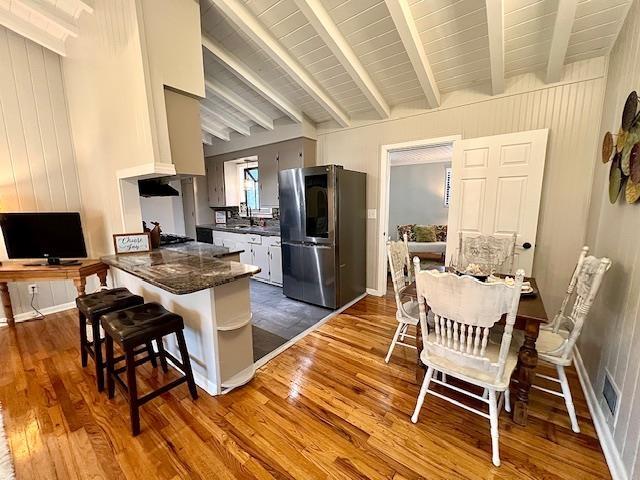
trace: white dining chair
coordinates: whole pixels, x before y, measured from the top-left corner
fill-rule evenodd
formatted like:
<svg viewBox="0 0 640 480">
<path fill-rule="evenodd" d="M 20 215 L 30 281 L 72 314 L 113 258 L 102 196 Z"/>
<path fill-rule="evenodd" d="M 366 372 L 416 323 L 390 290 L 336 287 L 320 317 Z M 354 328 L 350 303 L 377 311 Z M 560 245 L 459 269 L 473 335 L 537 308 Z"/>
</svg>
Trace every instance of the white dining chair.
<svg viewBox="0 0 640 480">
<path fill-rule="evenodd" d="M 564 398 L 565 404 L 570 418 L 572 430 L 576 433 L 580 432 L 570 389 L 564 367 L 570 366 L 573 358 L 573 349 L 582 329 L 585 320 L 602 282 L 604 275 L 611 267 L 611 260 L 605 257 L 599 258 L 588 256 L 589 247 L 584 246 L 579 256 L 578 262 L 573 274 L 560 309 L 550 324 L 541 328 L 536 344 L 539 361 L 554 365 L 558 374 L 557 378 L 539 373 L 535 376 L 555 383 L 559 383 L 561 388 L 560 392 L 533 384 L 532 387 L 550 394 Z"/>
<path fill-rule="evenodd" d="M 416 300 L 404 293 L 412 282 L 411 277 L 411 267 L 408 250 L 405 241 L 387 241 L 387 253 L 390 271 L 393 285 L 396 304 L 396 317 L 398 324 L 386 357 L 384 362 L 388 363 L 396 345 L 399 345 L 416 350 L 416 346 L 404 342 L 406 338 L 416 339 L 415 335 L 408 334 L 409 326 L 417 326 L 419 321 L 418 312 L 418 304 Z"/>
<path fill-rule="evenodd" d="M 518 348 L 511 341 L 519 303 L 524 273 L 523 269 L 517 271 L 514 285 L 510 286 L 505 283 L 484 283 L 470 276 L 429 270 L 420 271 L 420 262 L 414 260 L 420 324 L 423 332 L 424 348 L 420 355 L 421 361 L 428 367 L 411 420 L 416 423 L 427 392 L 490 420 L 493 465 L 500 466 L 499 447 L 498 416 L 504 399 L 506 410 L 510 411 L 509 388 L 510 378 L 517 364 Z M 435 383 L 488 405 L 488 412 L 474 408 L 429 387 L 431 383 Z M 434 377 L 434 371 L 440 371 L 449 378 L 453 377 L 488 390 L 488 399 L 452 384 L 443 382 Z M 506 314 L 506 323 L 499 343 L 489 342 L 490 328 Z M 426 325 L 427 305 L 434 315 L 435 326 L 428 334 Z M 499 401 L 496 396 L 501 393 Z"/>
<path fill-rule="evenodd" d="M 459 232 L 458 253 L 455 267 L 460 271 L 464 271 L 469 264 L 475 264 L 479 266 L 488 273 L 512 274 L 515 267 L 515 250 L 517 238 L 517 234 L 513 234 L 508 236 L 501 236 L 468 234 L 463 232 Z"/>
</svg>

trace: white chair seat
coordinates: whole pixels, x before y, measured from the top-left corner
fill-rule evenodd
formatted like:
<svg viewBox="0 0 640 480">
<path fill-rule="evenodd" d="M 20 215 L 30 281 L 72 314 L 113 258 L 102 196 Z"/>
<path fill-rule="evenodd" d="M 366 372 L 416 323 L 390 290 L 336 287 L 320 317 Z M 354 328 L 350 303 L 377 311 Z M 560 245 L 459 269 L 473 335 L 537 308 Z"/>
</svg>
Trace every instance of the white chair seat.
<svg viewBox="0 0 640 480">
<path fill-rule="evenodd" d="M 420 357 L 423 363 L 428 366 L 433 366 L 434 369 L 450 375 L 472 384 L 480 386 L 484 388 L 492 388 L 498 391 L 503 391 L 507 389 L 509 384 L 509 380 L 517 364 L 519 347 L 517 343 L 512 342 L 505 363 L 505 373 L 502 377 L 504 381 L 496 382 L 496 376 L 495 372 L 485 372 L 475 368 L 461 366 L 459 362 L 453 361 L 438 355 L 428 353 L 426 349 L 422 351 Z M 492 363 L 497 363 L 499 357 L 500 345 L 489 342 L 486 349 L 486 355 Z M 430 341 L 435 341 L 435 333 L 431 332 L 428 337 Z"/>
<path fill-rule="evenodd" d="M 562 350 L 559 350 L 564 344 L 568 336 L 568 332 L 561 330 L 557 333 L 556 333 L 551 330 L 540 330 L 539 336 L 536 342 L 536 349 L 538 352 L 539 358 L 553 364 L 567 366 L 571 364 L 571 357 L 567 358 L 561 358 Z"/>
<path fill-rule="evenodd" d="M 405 323 L 415 326 L 419 323 L 419 304 L 414 298 L 402 303 L 404 312 L 397 311 L 396 317 L 398 322 Z"/>
</svg>

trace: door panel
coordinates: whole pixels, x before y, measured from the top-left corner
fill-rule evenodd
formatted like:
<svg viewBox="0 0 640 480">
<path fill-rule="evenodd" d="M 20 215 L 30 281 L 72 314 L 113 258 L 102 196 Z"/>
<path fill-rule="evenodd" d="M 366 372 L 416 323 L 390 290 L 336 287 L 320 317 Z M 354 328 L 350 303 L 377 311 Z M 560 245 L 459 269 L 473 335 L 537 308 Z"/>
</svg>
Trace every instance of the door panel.
<svg viewBox="0 0 640 480">
<path fill-rule="evenodd" d="M 517 235 L 516 268 L 522 268 L 530 276 L 534 257 L 539 208 L 545 160 L 548 129 L 455 141 L 452 165 L 452 194 L 450 207 L 447 243 L 447 264 L 457 253 L 459 232 L 503 236 Z M 528 250 L 521 247 L 526 241 L 532 245 Z"/>
<path fill-rule="evenodd" d="M 283 289 L 283 293 L 288 297 L 300 300 L 303 300 L 303 244 L 290 244 L 283 242 L 281 247 L 282 259 Z"/>
<path fill-rule="evenodd" d="M 282 256 L 281 247 L 277 246 L 269 246 L 269 259 L 270 281 L 277 284 L 282 285 L 283 280 L 282 267 Z"/>
<path fill-rule="evenodd" d="M 336 308 L 336 276 L 335 249 L 333 246 L 309 245 L 303 245 L 302 249 L 303 255 L 303 301 L 331 308 Z"/>
<path fill-rule="evenodd" d="M 280 207 L 280 215 L 281 237 L 283 242 L 300 242 L 304 240 L 303 223 L 304 212 L 303 211 L 303 185 L 302 170 L 298 169 L 283 170 L 279 175 Z"/>
<path fill-rule="evenodd" d="M 269 280 L 269 269 L 268 246 L 266 245 L 251 244 L 252 256 L 253 259 L 252 264 L 257 266 L 261 268 L 261 271 L 254 276 L 260 279 Z"/>
</svg>

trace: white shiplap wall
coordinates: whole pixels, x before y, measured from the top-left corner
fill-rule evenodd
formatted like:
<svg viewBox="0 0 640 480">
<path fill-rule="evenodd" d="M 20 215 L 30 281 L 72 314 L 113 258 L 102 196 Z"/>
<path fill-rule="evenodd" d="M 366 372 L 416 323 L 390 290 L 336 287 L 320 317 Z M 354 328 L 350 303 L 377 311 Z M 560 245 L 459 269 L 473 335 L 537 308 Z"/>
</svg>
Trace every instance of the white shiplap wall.
<svg viewBox="0 0 640 480">
<path fill-rule="evenodd" d="M 67 112 L 60 60 L 58 55 L 0 26 L 0 211 L 81 211 L 80 193 Z M 71 282 L 39 282 L 39 292 L 36 303 L 41 308 L 67 303 L 75 298 L 75 289 Z M 9 284 L 15 314 L 31 310 L 27 284 Z M 6 251 L 0 238 L 0 258 L 6 258 Z"/>
<path fill-rule="evenodd" d="M 380 122 L 364 124 L 342 130 L 318 131 L 318 164 L 338 163 L 348 168 L 367 173 L 367 209 L 377 209 L 380 155 L 381 145 L 460 134 L 465 138 L 470 138 L 544 128 L 550 129 L 540 214 L 534 270 L 550 314 L 558 307 L 573 267 L 573 260 L 582 244 L 587 218 L 593 171 L 591 160 L 596 146 L 601 113 L 605 70 L 602 58 L 569 65 L 560 84 L 546 85 L 533 73 L 507 79 L 506 94 L 496 97 L 468 90 L 443 95 L 441 107 L 434 111 Z M 378 220 L 369 220 L 367 235 L 367 287 L 375 289 L 377 276 Z M 409 109 L 401 114 L 412 115 Z"/>
<path fill-rule="evenodd" d="M 640 204 L 628 205 L 622 200 L 611 206 L 608 197 L 608 179 L 609 165 L 603 165 L 597 155 L 589 160 L 594 163 L 596 171 L 591 202 L 587 239 L 595 255 L 611 257 L 613 265 L 604 282 L 579 343 L 580 352 L 597 398 L 606 412 L 601 393 L 606 371 L 610 374 L 613 381 L 620 391 L 618 420 L 610 419 L 609 425 L 617 451 L 629 479 L 640 479 L 640 244 L 638 235 L 640 231 Z M 616 133 L 620 125 L 622 109 L 628 94 L 633 90 L 640 90 L 640 3 L 635 1 L 610 56 L 608 77 L 600 135 L 600 140 L 608 129 Z"/>
</svg>

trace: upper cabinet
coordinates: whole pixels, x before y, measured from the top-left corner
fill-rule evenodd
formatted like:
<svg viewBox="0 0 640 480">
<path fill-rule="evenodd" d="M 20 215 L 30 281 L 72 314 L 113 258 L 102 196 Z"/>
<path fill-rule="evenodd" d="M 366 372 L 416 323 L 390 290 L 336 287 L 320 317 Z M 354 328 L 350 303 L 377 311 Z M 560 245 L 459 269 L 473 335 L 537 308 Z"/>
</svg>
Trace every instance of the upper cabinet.
<svg viewBox="0 0 640 480">
<path fill-rule="evenodd" d="M 225 186 L 224 167 L 225 162 L 232 162 L 238 159 L 253 157 L 257 158 L 259 176 L 258 180 L 260 196 L 260 207 L 279 207 L 278 188 L 278 173 L 282 170 L 316 165 L 316 141 L 303 137 L 294 139 L 223 154 L 206 158 L 207 173 L 209 188 L 209 203 L 211 207 L 224 206 L 226 201 L 224 190 Z"/>
</svg>

